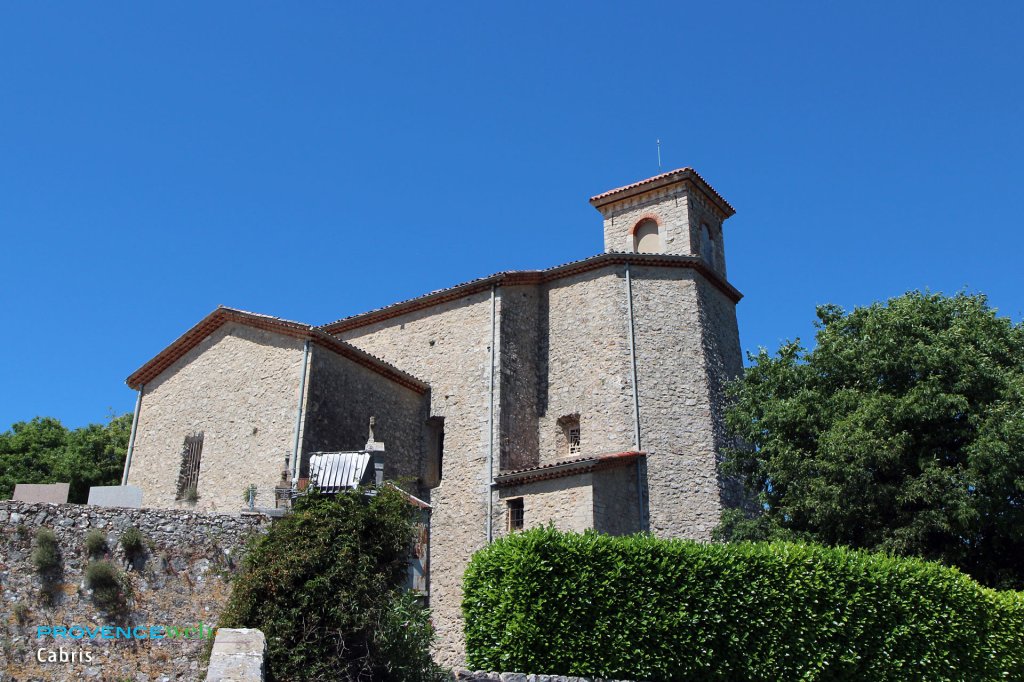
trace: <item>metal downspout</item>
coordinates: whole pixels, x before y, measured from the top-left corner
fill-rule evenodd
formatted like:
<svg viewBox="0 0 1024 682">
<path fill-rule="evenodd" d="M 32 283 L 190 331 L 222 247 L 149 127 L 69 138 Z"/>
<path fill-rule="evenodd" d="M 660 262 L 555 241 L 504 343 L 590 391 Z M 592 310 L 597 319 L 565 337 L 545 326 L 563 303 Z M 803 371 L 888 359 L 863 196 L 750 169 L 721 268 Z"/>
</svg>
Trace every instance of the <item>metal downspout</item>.
<svg viewBox="0 0 1024 682">
<path fill-rule="evenodd" d="M 304 345 L 303 358 L 303 368 L 301 378 L 298 404 L 295 428 L 295 436 L 292 460 L 291 466 L 292 472 L 291 480 L 293 489 L 297 486 L 299 470 L 299 464 L 300 434 L 302 423 L 302 416 L 304 404 L 306 380 L 307 378 L 310 341 L 306 340 Z"/>
<path fill-rule="evenodd" d="M 490 350 L 489 399 L 488 434 L 489 438 L 487 468 L 487 507 L 486 530 L 487 545 L 493 541 L 493 525 L 492 521 L 493 509 L 493 494 L 495 485 L 493 477 L 494 431 L 494 396 L 495 374 L 495 346 L 496 334 L 495 330 L 496 290 L 496 285 L 491 286 L 490 308 L 491 337 Z"/>
<path fill-rule="evenodd" d="M 625 273 L 627 300 L 628 330 L 628 341 L 629 345 L 634 419 L 634 446 L 636 451 L 641 451 L 640 421 L 636 357 L 634 333 L 634 320 L 632 302 L 632 283 L 629 262 L 625 266 Z M 646 520 L 643 490 L 643 474 L 646 468 L 646 461 L 644 457 L 638 457 L 636 461 L 637 498 L 639 522 L 641 530 L 648 530 L 648 524 Z"/>
<path fill-rule="evenodd" d="M 145 384 L 141 384 L 139 389 L 134 412 L 130 436 L 123 473 L 121 485 L 127 485 L 127 482 L 133 454 L 142 400 Z"/>
<path fill-rule="evenodd" d="M 628 333 L 628 339 L 630 358 L 634 420 L 634 446 L 637 451 L 641 451 L 640 420 L 637 378 L 637 368 L 634 335 L 634 322 L 632 302 L 632 290 L 630 266 L 628 261 L 625 265 L 625 276 L 627 295 Z"/>
</svg>

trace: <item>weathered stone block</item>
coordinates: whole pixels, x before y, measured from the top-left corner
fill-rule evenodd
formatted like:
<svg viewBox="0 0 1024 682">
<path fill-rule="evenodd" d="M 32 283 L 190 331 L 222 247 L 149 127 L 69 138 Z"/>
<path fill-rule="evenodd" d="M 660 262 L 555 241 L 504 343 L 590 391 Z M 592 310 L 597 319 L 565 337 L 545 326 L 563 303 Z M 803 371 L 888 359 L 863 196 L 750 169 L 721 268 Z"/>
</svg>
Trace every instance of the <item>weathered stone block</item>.
<svg viewBox="0 0 1024 682">
<path fill-rule="evenodd" d="M 90 488 L 88 501 L 89 505 L 108 507 L 117 507 L 138 508 L 142 507 L 142 489 L 136 486 L 127 485 L 125 486 L 95 486 Z"/>
<path fill-rule="evenodd" d="M 264 660 L 266 649 L 266 640 L 264 635 L 259 629 L 231 629 L 223 628 L 218 630 L 211 654 L 206 680 L 210 682 L 261 682 L 264 678 Z"/>
<path fill-rule="evenodd" d="M 16 486 L 11 500 L 30 503 L 43 503 L 64 504 L 68 502 L 69 488 L 70 483 L 36 484 L 19 484 Z"/>
</svg>

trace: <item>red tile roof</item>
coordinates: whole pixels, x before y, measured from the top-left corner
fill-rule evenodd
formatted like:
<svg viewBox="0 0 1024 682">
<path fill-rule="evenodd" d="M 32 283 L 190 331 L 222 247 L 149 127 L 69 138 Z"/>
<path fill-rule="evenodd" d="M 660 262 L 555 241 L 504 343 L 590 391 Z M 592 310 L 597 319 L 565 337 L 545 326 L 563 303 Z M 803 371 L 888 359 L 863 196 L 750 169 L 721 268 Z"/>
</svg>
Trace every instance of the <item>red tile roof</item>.
<svg viewBox="0 0 1024 682">
<path fill-rule="evenodd" d="M 243 325 L 313 342 L 331 350 L 397 383 L 422 394 L 428 390 L 428 384 L 372 355 L 325 332 L 317 327 L 276 317 L 220 306 L 128 377 L 126 383 L 135 390 L 154 379 L 222 325 L 229 322 L 235 322 Z"/>
<path fill-rule="evenodd" d="M 462 298 L 488 289 L 492 286 L 509 286 L 546 283 L 610 265 L 629 264 L 660 267 L 690 268 L 698 271 L 736 304 L 742 298 L 742 294 L 698 257 L 681 255 L 618 253 L 614 252 L 602 254 L 541 270 L 506 271 L 466 282 L 383 307 L 336 320 L 321 327 L 326 332 L 336 334 Z"/>
<path fill-rule="evenodd" d="M 604 205 L 647 191 L 679 182 L 689 181 L 694 185 L 725 213 L 726 218 L 736 213 L 733 207 L 698 173 L 693 168 L 684 167 L 617 188 L 591 197 L 590 203 L 598 208 Z"/>
<path fill-rule="evenodd" d="M 528 468 L 501 472 L 495 478 L 495 484 L 499 487 L 504 487 L 543 480 L 568 476 L 625 465 L 647 455 L 639 451 L 626 451 L 621 452 L 559 460 Z"/>
</svg>

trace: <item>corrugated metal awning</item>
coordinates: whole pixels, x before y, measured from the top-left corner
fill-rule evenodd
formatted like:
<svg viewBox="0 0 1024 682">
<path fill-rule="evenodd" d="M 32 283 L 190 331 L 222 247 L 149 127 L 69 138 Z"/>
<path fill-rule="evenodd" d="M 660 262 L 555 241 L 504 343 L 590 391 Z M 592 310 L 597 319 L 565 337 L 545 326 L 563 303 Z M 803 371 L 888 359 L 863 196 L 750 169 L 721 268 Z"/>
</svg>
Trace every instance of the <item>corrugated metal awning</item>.
<svg viewBox="0 0 1024 682">
<path fill-rule="evenodd" d="M 311 455 L 309 465 L 309 477 L 323 493 L 336 493 L 346 489 L 351 489 L 368 482 L 372 475 L 372 471 L 370 466 L 371 456 L 368 452 L 350 452 L 320 453 Z"/>
</svg>

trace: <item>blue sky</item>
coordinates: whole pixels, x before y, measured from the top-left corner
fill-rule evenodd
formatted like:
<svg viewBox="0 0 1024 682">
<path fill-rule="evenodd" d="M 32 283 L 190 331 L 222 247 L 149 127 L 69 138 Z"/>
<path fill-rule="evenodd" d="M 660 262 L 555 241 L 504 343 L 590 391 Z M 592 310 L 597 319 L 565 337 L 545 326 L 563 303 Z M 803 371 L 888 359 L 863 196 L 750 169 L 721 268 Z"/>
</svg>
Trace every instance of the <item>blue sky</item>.
<svg viewBox="0 0 1024 682">
<path fill-rule="evenodd" d="M 738 307 L 742 344 L 748 351 L 798 336 L 811 339 L 815 305 L 832 302 L 849 308 L 916 289 L 985 292 L 1004 315 L 1022 319 L 1024 180 L 1024 3 L 533 3 L 246 3 L 4 3 L 0 8 L 0 287 L 0 430 L 36 415 L 54 415 L 73 427 L 131 410 L 135 398 L 123 379 L 219 303 L 318 324 L 497 271 L 550 266 L 601 252 L 601 217 L 587 202 L 588 196 L 658 173 L 655 140 L 661 138 L 665 169 L 693 165 L 738 209 L 725 234 L 730 279 L 746 296 Z"/>
</svg>

